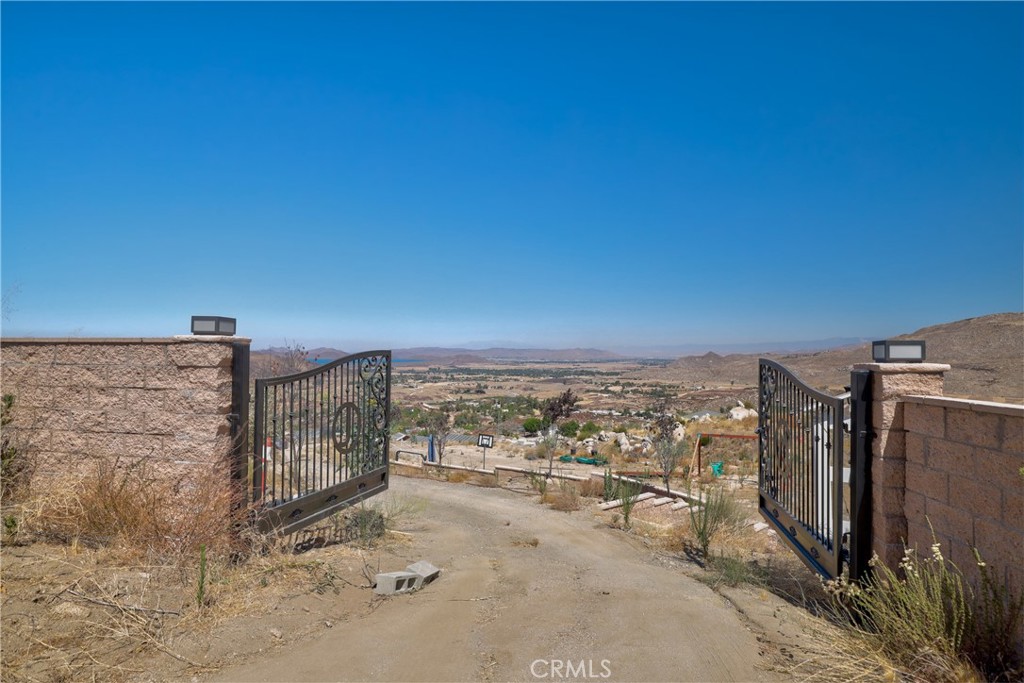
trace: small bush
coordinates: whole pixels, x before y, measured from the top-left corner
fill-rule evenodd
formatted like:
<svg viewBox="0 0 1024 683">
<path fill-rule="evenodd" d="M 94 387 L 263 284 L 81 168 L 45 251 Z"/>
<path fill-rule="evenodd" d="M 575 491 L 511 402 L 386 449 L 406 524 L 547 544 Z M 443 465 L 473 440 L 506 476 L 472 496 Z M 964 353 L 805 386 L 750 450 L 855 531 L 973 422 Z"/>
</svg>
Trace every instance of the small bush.
<svg viewBox="0 0 1024 683">
<path fill-rule="evenodd" d="M 27 490 L 34 469 L 31 457 L 31 448 L 27 435 L 31 431 L 20 429 L 14 424 L 15 395 L 5 393 L 0 399 L 0 500 L 6 501 L 19 495 Z"/>
<path fill-rule="evenodd" d="M 762 585 L 766 582 L 765 571 L 752 562 L 744 561 L 742 558 L 722 554 L 708 558 L 707 567 L 710 571 L 707 580 L 714 588 L 722 584 L 733 587 L 743 584 L 756 585 Z"/>
<path fill-rule="evenodd" d="M 1019 627 L 1024 602 L 991 580 L 984 563 L 978 558 L 979 567 L 982 571 L 982 584 L 976 597 L 957 566 L 943 557 L 940 544 L 935 541 L 926 557 L 919 557 L 913 548 L 906 549 L 897 573 L 874 558 L 872 562 L 873 571 L 861 587 L 841 579 L 825 584 L 849 618 L 850 627 L 868 649 L 880 653 L 913 680 L 946 681 L 976 680 L 1007 681 L 1020 680 L 1023 673 L 1013 640 Z"/>
<path fill-rule="evenodd" d="M 570 420 L 559 426 L 559 433 L 563 436 L 570 438 L 575 438 L 579 431 L 579 426 L 578 422 L 574 420 Z"/>
<path fill-rule="evenodd" d="M 622 500 L 622 507 L 623 525 L 627 530 L 630 526 L 630 520 L 631 512 L 642 489 L 640 485 L 634 482 L 620 479 L 617 483 L 619 484 L 617 494 Z"/>
<path fill-rule="evenodd" d="M 742 524 L 744 517 L 742 509 L 731 497 L 727 496 L 722 488 L 718 486 L 704 489 L 701 496 L 701 503 L 689 508 L 691 530 L 704 558 L 707 559 L 711 542 L 722 529 L 734 528 Z"/>
<path fill-rule="evenodd" d="M 582 497 L 593 498 L 602 498 L 604 490 L 604 485 L 603 481 L 592 478 L 580 483 L 579 489 L 579 493 Z"/>
<path fill-rule="evenodd" d="M 596 435 L 601 431 L 600 427 L 592 421 L 588 421 L 582 425 L 577 433 L 576 437 L 581 440 L 587 439 Z"/>
<path fill-rule="evenodd" d="M 198 471 L 192 485 L 184 488 L 179 482 L 153 474 L 146 459 L 142 459 L 126 465 L 99 459 L 94 467 L 80 482 L 52 487 L 34 503 L 32 513 L 26 523 L 31 530 L 72 543 L 82 542 L 91 546 L 116 546 L 129 553 L 158 560 L 176 562 L 195 556 L 201 546 L 233 552 L 243 549 L 237 531 L 244 523 L 245 509 L 240 505 L 225 473 L 229 471 L 226 465 L 214 464 Z"/>
<path fill-rule="evenodd" d="M 543 429 L 545 423 L 540 418 L 532 417 L 523 421 L 522 426 L 524 431 L 528 433 L 537 433 Z"/>
<path fill-rule="evenodd" d="M 574 483 L 559 479 L 558 490 L 548 495 L 548 502 L 553 509 L 563 511 L 572 511 L 579 510 L 581 506 L 579 491 L 577 487 Z"/>
<path fill-rule="evenodd" d="M 479 473 L 473 473 L 467 482 L 476 486 L 490 488 L 494 488 L 498 486 L 495 476 Z"/>
</svg>

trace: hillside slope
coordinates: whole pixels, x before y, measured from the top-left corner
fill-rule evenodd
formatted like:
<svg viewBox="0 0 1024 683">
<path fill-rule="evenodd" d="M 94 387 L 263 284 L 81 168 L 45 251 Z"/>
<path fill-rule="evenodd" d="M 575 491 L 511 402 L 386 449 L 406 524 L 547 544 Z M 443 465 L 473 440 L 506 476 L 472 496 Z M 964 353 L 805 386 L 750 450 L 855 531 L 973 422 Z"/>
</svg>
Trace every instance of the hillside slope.
<svg viewBox="0 0 1024 683">
<path fill-rule="evenodd" d="M 987 315 L 928 327 L 895 338 L 900 339 L 925 339 L 928 362 L 947 363 L 953 367 L 946 375 L 946 395 L 991 400 L 1001 400 L 1019 403 L 1024 402 L 1024 312 Z M 644 370 L 638 375 L 644 378 L 677 381 L 689 386 L 699 385 L 718 386 L 731 384 L 754 385 L 757 381 L 757 354 L 736 354 L 724 356 L 709 354 L 680 358 L 665 367 Z M 870 344 L 859 345 L 806 354 L 766 354 L 762 356 L 782 363 L 810 385 L 834 392 L 849 384 L 849 374 L 852 364 L 871 361 Z"/>
</svg>

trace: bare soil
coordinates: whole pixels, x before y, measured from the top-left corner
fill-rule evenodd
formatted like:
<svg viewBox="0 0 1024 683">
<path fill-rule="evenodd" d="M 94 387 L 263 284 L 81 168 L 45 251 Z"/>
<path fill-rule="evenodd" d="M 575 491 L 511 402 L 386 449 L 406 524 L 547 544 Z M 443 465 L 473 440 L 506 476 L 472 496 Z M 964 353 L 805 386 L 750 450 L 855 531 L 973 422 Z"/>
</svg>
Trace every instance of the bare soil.
<svg viewBox="0 0 1024 683">
<path fill-rule="evenodd" d="M 47 681 L 94 680 L 157 681 L 526 681 L 552 678 L 552 666 L 573 665 L 577 677 L 616 681 L 786 680 L 794 663 L 793 643 L 817 623 L 807 612 L 758 587 L 713 590 L 699 580 L 704 572 L 683 554 L 666 551 L 639 536 L 611 527 L 608 513 L 597 513 L 593 499 L 578 512 L 557 512 L 539 504 L 536 496 L 499 489 L 395 477 L 381 507 L 415 512 L 396 519 L 396 530 L 371 551 L 338 544 L 295 555 L 276 556 L 240 569 L 212 566 L 205 608 L 195 607 L 195 571 L 112 567 L 102 553 L 38 544 L 3 548 L 3 680 Z M 422 558 L 443 569 L 439 580 L 416 593 L 383 598 L 373 595 L 366 577 L 376 571 L 394 571 Z"/>
</svg>

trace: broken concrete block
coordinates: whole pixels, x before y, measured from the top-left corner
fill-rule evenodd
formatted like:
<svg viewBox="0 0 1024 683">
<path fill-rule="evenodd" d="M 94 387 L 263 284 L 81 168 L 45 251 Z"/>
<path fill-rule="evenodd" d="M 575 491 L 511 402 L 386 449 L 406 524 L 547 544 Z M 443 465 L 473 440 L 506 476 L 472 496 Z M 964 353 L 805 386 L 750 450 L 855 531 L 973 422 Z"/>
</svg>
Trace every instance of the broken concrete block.
<svg viewBox="0 0 1024 683">
<path fill-rule="evenodd" d="M 421 580 L 420 575 L 413 572 L 403 571 L 380 573 L 376 575 L 375 580 L 376 584 L 374 588 L 375 593 L 381 595 L 390 595 L 400 593 L 410 592 L 416 589 L 417 585 L 417 581 Z"/>
<path fill-rule="evenodd" d="M 618 499 L 620 500 L 615 500 L 604 503 L 598 507 L 602 510 L 608 510 L 622 506 L 624 500 Z M 654 497 L 657 495 L 649 492 L 647 493 L 642 493 L 634 498 L 634 503 L 640 502 Z"/>
<path fill-rule="evenodd" d="M 440 569 L 428 562 L 424 561 L 419 561 L 408 566 L 405 571 L 416 574 L 418 577 L 415 588 L 418 589 L 425 585 L 430 583 L 438 577 L 440 573 Z"/>
<path fill-rule="evenodd" d="M 762 522 L 758 522 L 753 525 L 755 532 L 759 532 L 764 530 L 768 528 L 769 524 Z"/>
</svg>

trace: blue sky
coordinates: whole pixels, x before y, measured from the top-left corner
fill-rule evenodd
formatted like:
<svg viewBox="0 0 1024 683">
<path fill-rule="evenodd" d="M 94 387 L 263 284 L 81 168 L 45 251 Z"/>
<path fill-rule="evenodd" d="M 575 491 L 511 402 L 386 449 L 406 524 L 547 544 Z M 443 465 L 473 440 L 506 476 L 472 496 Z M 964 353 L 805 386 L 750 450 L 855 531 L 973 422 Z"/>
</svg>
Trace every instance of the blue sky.
<svg viewBox="0 0 1024 683">
<path fill-rule="evenodd" d="M 293 341 L 347 349 L 480 342 L 603 347 L 889 336 L 964 317 L 1024 309 L 1024 5 L 1019 3 L 673 4 L 2 3 L 2 283 L 9 310 L 4 335 L 161 336 L 187 332 L 191 314 L 230 315 L 257 346 Z"/>
</svg>

